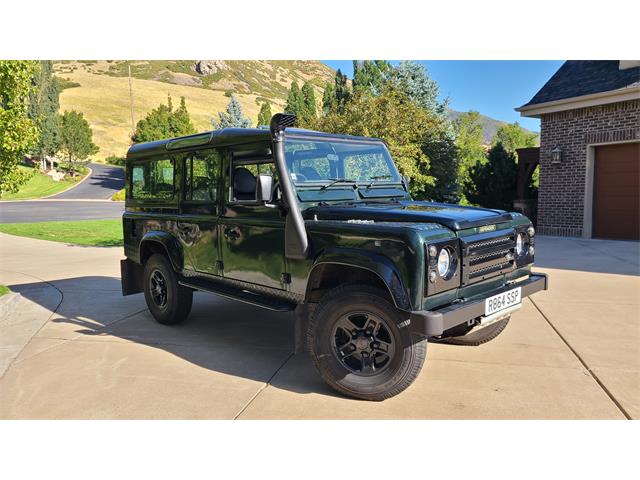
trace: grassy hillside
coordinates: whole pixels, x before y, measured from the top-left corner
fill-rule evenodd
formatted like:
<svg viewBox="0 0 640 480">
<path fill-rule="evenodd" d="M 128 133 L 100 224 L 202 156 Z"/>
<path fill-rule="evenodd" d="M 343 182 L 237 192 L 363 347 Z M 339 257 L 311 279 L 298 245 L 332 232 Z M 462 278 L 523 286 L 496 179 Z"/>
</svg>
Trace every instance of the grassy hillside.
<svg viewBox="0 0 640 480">
<path fill-rule="evenodd" d="M 133 79 L 134 115 L 136 122 L 162 102 L 166 103 L 167 94 L 171 94 L 176 105 L 179 101 L 179 97 L 184 96 L 194 124 L 199 131 L 211 130 L 211 118 L 226 108 L 229 98 L 224 93 L 232 91 L 236 93 L 246 115 L 256 121 L 261 100 L 270 99 L 274 113 L 283 108 L 288 87 L 295 78 L 300 82 L 311 79 L 321 95 L 320 85 L 332 77 L 334 71 L 319 62 L 309 61 L 224 61 L 224 69 L 212 75 L 201 75 L 192 70 L 195 61 L 143 61 L 131 62 Z M 102 159 L 110 155 L 124 155 L 129 145 L 131 125 L 127 61 L 66 61 L 55 63 L 56 75 L 63 80 L 64 89 L 60 97 L 61 111 L 73 109 L 83 113 L 94 131 L 94 141 L 101 149 L 94 159 Z"/>
</svg>

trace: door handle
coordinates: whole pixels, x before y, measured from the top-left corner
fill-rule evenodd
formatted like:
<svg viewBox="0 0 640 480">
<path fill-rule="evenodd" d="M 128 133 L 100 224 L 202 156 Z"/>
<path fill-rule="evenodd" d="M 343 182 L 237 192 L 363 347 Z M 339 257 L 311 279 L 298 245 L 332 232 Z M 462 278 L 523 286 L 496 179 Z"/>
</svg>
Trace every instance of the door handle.
<svg viewBox="0 0 640 480">
<path fill-rule="evenodd" d="M 232 240 L 238 239 L 240 236 L 240 232 L 235 228 L 225 228 L 224 231 L 224 235 L 227 239 Z"/>
</svg>

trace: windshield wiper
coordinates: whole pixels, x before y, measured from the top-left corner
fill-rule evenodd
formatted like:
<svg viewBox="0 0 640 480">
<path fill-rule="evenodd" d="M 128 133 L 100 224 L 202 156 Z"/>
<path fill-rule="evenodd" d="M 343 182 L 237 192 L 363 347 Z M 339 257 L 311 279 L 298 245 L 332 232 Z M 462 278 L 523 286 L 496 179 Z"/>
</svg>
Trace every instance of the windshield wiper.
<svg viewBox="0 0 640 480">
<path fill-rule="evenodd" d="M 356 180 L 341 178 L 330 178 L 327 180 L 331 180 L 331 182 L 322 186 L 319 190 L 324 190 L 338 183 L 348 183 L 356 185 L 355 184 L 357 183 Z"/>
<path fill-rule="evenodd" d="M 388 174 L 384 175 L 381 175 L 370 177 L 370 181 L 366 188 L 369 188 L 373 186 L 376 180 L 378 180 L 392 178 L 392 175 Z"/>
</svg>

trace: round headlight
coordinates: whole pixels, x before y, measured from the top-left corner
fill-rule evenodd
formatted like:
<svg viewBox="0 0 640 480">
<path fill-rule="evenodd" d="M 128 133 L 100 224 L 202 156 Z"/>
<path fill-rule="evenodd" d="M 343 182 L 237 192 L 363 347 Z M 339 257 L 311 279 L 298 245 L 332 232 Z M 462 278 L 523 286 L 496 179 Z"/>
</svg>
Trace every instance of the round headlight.
<svg viewBox="0 0 640 480">
<path fill-rule="evenodd" d="M 449 271 L 451 263 L 450 255 L 447 249 L 443 247 L 440 251 L 438 258 L 437 269 L 438 267 L 438 272 L 441 277 L 445 277 Z"/>
<path fill-rule="evenodd" d="M 525 246 L 525 241 L 524 234 L 519 234 L 517 235 L 516 244 L 516 254 L 521 256 L 524 252 Z"/>
</svg>

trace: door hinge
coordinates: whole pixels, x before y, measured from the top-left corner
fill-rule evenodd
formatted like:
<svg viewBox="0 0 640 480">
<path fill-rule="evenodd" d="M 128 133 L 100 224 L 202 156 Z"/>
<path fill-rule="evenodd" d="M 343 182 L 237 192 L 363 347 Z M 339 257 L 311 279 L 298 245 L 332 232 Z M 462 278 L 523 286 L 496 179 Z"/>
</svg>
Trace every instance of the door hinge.
<svg viewBox="0 0 640 480">
<path fill-rule="evenodd" d="M 290 273 L 282 273 L 281 276 L 281 283 L 286 284 L 290 284 L 291 282 L 291 277 Z"/>
</svg>

